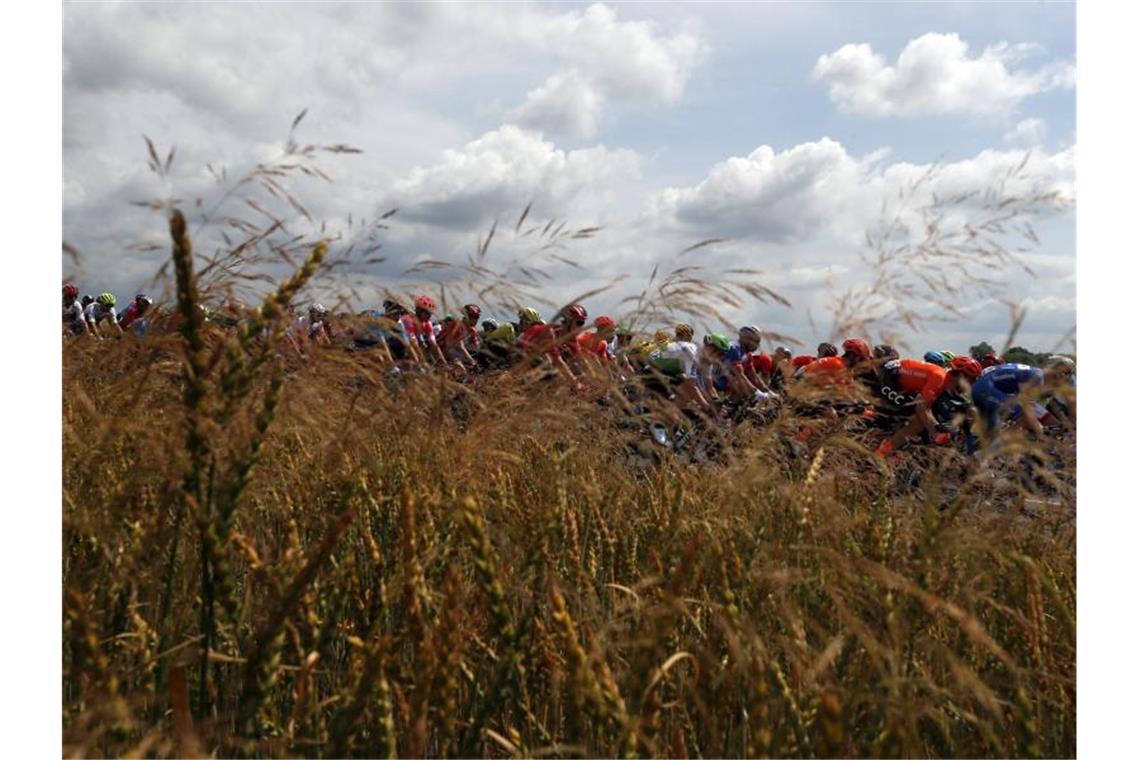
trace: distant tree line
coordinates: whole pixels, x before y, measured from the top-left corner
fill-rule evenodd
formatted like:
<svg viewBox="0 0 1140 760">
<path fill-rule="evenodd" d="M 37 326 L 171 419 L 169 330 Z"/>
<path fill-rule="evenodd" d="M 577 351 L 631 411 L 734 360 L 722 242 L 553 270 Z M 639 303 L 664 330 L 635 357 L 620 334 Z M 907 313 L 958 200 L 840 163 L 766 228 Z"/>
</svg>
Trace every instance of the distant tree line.
<svg viewBox="0 0 1140 760">
<path fill-rule="evenodd" d="M 1035 366 L 1043 366 L 1053 353 L 1047 352 L 1041 353 L 1032 351 L 1020 346 L 1013 346 L 1001 356 L 1006 362 L 1019 363 Z M 972 357 L 980 361 L 988 353 L 999 353 L 987 342 L 983 341 L 970 347 L 969 352 Z"/>
</svg>

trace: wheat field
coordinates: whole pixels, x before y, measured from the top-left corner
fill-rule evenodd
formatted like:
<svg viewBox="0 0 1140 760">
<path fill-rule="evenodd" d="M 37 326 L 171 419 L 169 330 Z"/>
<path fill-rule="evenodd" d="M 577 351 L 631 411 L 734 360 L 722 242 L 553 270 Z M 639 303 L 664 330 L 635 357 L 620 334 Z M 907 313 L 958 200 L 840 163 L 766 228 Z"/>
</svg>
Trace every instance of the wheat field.
<svg viewBox="0 0 1140 760">
<path fill-rule="evenodd" d="M 63 754 L 67 756 L 571 757 L 586 756 L 1075 756 L 1075 512 L 1071 502 L 1029 516 L 1023 495 L 995 496 L 992 472 L 933 467 L 913 487 L 901 490 L 859 444 L 835 435 L 798 460 L 787 456 L 778 427 L 740 430 L 728 464 L 698 466 L 667 460 L 652 468 L 631 468 L 612 407 L 510 374 L 468 388 L 437 374 L 395 380 L 357 356 L 330 349 L 296 364 L 275 353 L 283 309 L 320 267 L 327 250 L 319 243 L 240 331 L 222 331 L 200 319 L 198 284 L 185 223 L 176 211 L 170 219 L 181 331 L 137 340 L 74 343 L 63 354 Z"/>
</svg>

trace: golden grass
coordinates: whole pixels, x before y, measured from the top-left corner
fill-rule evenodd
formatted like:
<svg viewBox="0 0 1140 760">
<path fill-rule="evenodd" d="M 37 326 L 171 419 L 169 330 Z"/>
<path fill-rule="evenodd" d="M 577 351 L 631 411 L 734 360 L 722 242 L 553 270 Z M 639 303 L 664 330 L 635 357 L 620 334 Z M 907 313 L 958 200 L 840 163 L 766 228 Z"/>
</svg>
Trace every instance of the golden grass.
<svg viewBox="0 0 1140 760">
<path fill-rule="evenodd" d="M 69 346 L 64 366 L 64 753 L 70 755 L 209 753 L 273 756 L 515 755 L 912 756 L 1070 756 L 1075 754 L 1075 577 L 1073 520 L 1068 518 L 1027 520 L 1014 510 L 980 509 L 978 488 L 963 488 L 949 507 L 894 491 L 870 468 L 851 470 L 856 453 L 831 443 L 791 469 L 774 465 L 782 450 L 762 431 L 728 468 L 684 467 L 672 461 L 641 475 L 625 465 L 623 441 L 596 403 L 507 381 L 486 385 L 466 403 L 462 427 L 451 416 L 462 390 L 437 376 L 416 377 L 396 385 L 332 349 L 289 371 L 240 334 L 219 337 L 200 325 L 201 336 Z M 198 337 L 203 355 L 219 354 L 215 367 L 194 362 Z"/>
<path fill-rule="evenodd" d="M 629 466 L 627 440 L 607 407 L 513 375 L 484 379 L 474 394 L 439 375 L 390 378 L 377 365 L 329 347 L 300 364 L 276 358 L 285 309 L 321 267 L 327 248 L 283 236 L 278 218 L 265 228 L 233 223 L 246 237 L 232 248 L 195 260 L 184 220 L 170 217 L 181 332 L 134 340 L 69 343 L 64 355 L 63 709 L 64 755 L 449 756 L 1073 756 L 1075 752 L 1075 530 L 1072 493 L 1035 520 L 1023 516 L 1025 493 L 993 484 L 1000 460 L 969 470 L 950 456 L 903 489 L 860 443 L 836 431 L 801 458 L 790 454 L 781 431 L 798 429 L 795 420 L 733 432 L 736 455 L 727 465 L 685 466 L 670 458 L 648 472 Z M 641 326 L 756 299 L 781 302 L 781 296 L 751 283 L 751 272 L 710 304 L 713 287 L 683 261 L 630 301 Z M 197 306 L 254 252 L 294 264 L 295 273 L 252 316 L 246 330 L 226 332 L 200 320 Z M 537 297 L 542 262 L 512 260 L 498 273 L 485 260 L 494 228 L 460 272 L 480 285 L 480 301 L 507 305 Z M 855 312 L 890 313 L 875 297 L 907 261 L 894 254 L 880 260 L 878 285 L 843 296 L 836 325 L 862 325 Z M 527 223 L 528 206 L 513 231 L 545 251 L 597 231 Z M 298 206 L 277 181 L 287 168 L 262 167 L 243 181 Z"/>
</svg>

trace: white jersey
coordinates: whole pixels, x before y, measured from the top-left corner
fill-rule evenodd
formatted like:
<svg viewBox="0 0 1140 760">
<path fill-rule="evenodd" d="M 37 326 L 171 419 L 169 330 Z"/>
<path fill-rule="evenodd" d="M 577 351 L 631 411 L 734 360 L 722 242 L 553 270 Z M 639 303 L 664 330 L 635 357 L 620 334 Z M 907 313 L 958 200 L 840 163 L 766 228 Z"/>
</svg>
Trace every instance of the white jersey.
<svg viewBox="0 0 1140 760">
<path fill-rule="evenodd" d="M 111 322 L 117 324 L 117 317 L 113 307 L 107 307 L 97 302 L 93 302 L 86 307 L 83 313 L 84 319 L 89 322 L 93 322 L 97 324 L 109 318 Z"/>
<path fill-rule="evenodd" d="M 696 377 L 697 373 L 699 353 L 696 344 L 686 341 L 673 341 L 660 348 L 653 351 L 649 354 L 649 361 L 653 367 L 666 374 L 677 377 Z"/>
<path fill-rule="evenodd" d="M 80 302 L 77 300 L 68 305 L 62 307 L 62 324 L 74 333 L 78 334 L 85 331 L 84 314 L 84 310 Z"/>
</svg>

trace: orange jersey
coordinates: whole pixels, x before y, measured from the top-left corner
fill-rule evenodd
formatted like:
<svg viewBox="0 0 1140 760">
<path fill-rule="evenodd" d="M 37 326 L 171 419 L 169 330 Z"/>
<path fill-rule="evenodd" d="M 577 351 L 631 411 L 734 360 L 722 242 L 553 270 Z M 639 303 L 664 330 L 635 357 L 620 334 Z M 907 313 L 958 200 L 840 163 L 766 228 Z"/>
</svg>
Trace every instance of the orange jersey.
<svg viewBox="0 0 1140 760">
<path fill-rule="evenodd" d="M 928 404 L 932 404 L 945 390 L 949 382 L 949 374 L 947 370 L 933 364 L 914 359 L 904 359 L 899 361 L 899 369 L 897 377 L 898 389 L 904 393 L 919 394 Z"/>
<path fill-rule="evenodd" d="M 839 357 L 824 357 L 815 360 L 804 368 L 805 377 L 810 378 L 818 382 L 850 385 L 850 378 L 845 360 Z"/>
<path fill-rule="evenodd" d="M 594 356 L 603 361 L 608 361 L 610 357 L 607 342 L 600 338 L 596 332 L 585 332 L 577 335 L 577 346 L 580 354 L 590 356 Z"/>
<path fill-rule="evenodd" d="M 579 354 L 579 347 L 575 337 L 566 335 L 560 335 L 553 325 L 547 324 L 538 324 L 530 327 L 521 334 L 518 341 L 519 345 L 524 351 L 536 353 L 544 353 L 553 359 L 562 358 L 566 356 L 575 357 Z"/>
</svg>

